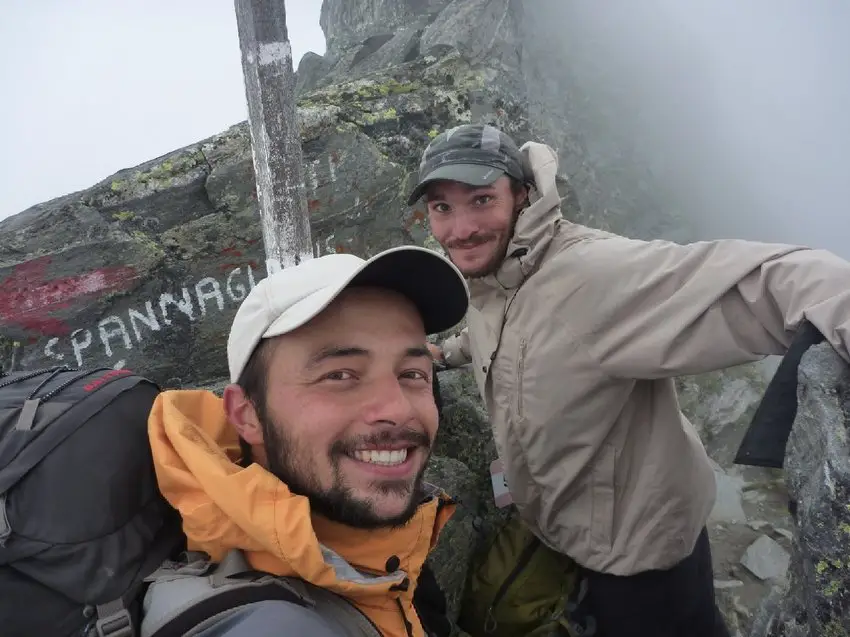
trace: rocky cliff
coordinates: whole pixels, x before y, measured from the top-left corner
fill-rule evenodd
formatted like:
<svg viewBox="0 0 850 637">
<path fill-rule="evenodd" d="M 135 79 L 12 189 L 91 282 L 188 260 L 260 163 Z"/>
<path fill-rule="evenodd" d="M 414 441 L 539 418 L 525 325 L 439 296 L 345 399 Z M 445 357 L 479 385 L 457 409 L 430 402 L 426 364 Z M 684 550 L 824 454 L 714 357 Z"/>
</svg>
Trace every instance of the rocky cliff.
<svg viewBox="0 0 850 637">
<path fill-rule="evenodd" d="M 837 637 L 850 635 L 850 500 L 850 444 L 847 437 L 850 424 L 850 369 L 828 344 L 820 344 L 810 349 L 803 357 L 799 369 L 798 412 L 787 447 L 785 463 L 785 477 L 796 528 L 793 538 L 793 553 L 788 577 L 778 583 L 761 608 L 754 623 L 752 637 Z"/>
<path fill-rule="evenodd" d="M 581 146 L 582 131 L 571 126 L 570 75 L 551 71 L 552 55 L 536 38 L 546 19 L 538 13 L 525 14 L 522 3 L 505 0 L 369 0 L 350 2 L 327 1 L 320 18 L 328 39 L 327 56 L 305 55 L 299 67 L 299 110 L 311 222 L 316 252 L 352 251 L 365 256 L 399 243 L 431 244 L 423 209 L 408 209 L 403 200 L 423 147 L 437 131 L 460 122 L 487 121 L 503 127 L 522 141 L 532 138 L 547 140 L 560 150 L 565 211 L 569 218 L 634 236 L 691 235 L 676 217 L 622 185 L 617 189 L 603 186 L 613 173 L 602 169 L 612 158 L 596 159 Z M 265 274 L 247 126 L 243 122 L 218 135 L 111 176 L 87 190 L 38 205 L 0 223 L 0 319 L 3 325 L 0 353 L 7 368 L 57 363 L 140 366 L 160 381 L 174 383 L 214 379 L 225 373 L 220 351 L 229 319 L 247 289 Z M 620 202 L 614 206 L 607 193 L 616 191 Z"/>
<path fill-rule="evenodd" d="M 572 220 L 637 237 L 695 238 L 690 226 L 664 205 L 627 141 L 608 138 L 593 113 L 602 106 L 583 101 L 580 84 L 557 48 L 557 20 L 516 0 L 325 0 L 321 20 L 329 44 L 326 56 L 305 55 L 298 70 L 299 114 L 315 253 L 352 252 L 365 256 L 397 244 L 420 244 L 436 248 L 421 208 L 408 209 L 404 201 L 422 149 L 438 131 L 460 122 L 490 122 L 507 130 L 521 142 L 534 137 L 559 149 L 564 214 Z M 239 302 L 265 273 L 248 132 L 244 122 L 213 137 L 112 175 L 87 190 L 40 204 L 0 223 L 0 368 L 6 370 L 50 365 L 130 367 L 170 387 L 193 386 L 220 387 L 227 370 L 224 353 L 228 327 Z M 797 573 L 802 549 L 794 537 L 782 476 L 763 470 L 731 466 L 731 457 L 763 389 L 765 375 L 757 365 L 680 381 L 683 407 L 700 428 L 716 462 L 720 497 L 709 527 L 715 548 L 717 587 L 731 625 L 746 635 L 759 602 L 774 584 L 783 582 L 789 553 L 794 550 Z M 462 496 L 464 506 L 442 540 L 435 560 L 455 615 L 463 578 L 453 566 L 468 564 L 469 554 L 499 516 L 492 503 L 487 467 L 495 455 L 484 412 L 467 371 L 455 370 L 441 375 L 445 400 L 444 419 L 429 477 Z M 816 437 L 819 422 L 812 418 L 800 425 Z"/>
</svg>

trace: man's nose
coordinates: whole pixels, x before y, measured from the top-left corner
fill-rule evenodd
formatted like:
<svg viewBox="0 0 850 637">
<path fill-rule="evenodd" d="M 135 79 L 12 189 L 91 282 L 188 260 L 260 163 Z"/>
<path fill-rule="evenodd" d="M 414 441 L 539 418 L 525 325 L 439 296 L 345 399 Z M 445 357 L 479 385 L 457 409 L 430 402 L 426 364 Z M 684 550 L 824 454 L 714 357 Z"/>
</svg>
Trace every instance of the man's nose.
<svg viewBox="0 0 850 637">
<path fill-rule="evenodd" d="M 453 216 L 454 223 L 452 228 L 455 239 L 462 241 L 467 240 L 478 232 L 478 226 L 475 220 L 475 216 L 465 209 L 458 209 Z"/>
<path fill-rule="evenodd" d="M 364 416 L 366 421 L 374 423 L 382 422 L 403 425 L 415 417 L 415 410 L 407 394 L 398 379 L 394 376 L 388 379 L 377 381 L 369 398 Z"/>
</svg>

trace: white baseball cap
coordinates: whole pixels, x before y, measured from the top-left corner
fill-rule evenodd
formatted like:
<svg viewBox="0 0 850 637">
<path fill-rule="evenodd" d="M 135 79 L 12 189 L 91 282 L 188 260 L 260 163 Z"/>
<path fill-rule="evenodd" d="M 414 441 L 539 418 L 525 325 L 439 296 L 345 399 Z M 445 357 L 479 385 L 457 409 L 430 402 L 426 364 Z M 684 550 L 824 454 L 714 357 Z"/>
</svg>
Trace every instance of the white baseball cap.
<svg viewBox="0 0 850 637">
<path fill-rule="evenodd" d="M 427 334 L 442 332 L 456 326 L 465 316 L 469 302 L 469 290 L 462 274 L 450 261 L 434 251 L 414 246 L 403 246 L 383 251 L 367 261 L 352 254 L 332 254 L 312 259 L 277 272 L 260 281 L 242 302 L 234 318 L 228 340 L 227 353 L 231 382 L 237 382 L 253 351 L 262 339 L 283 335 L 307 323 L 328 306 L 343 290 L 352 285 L 381 287 L 397 291 L 410 299 L 418 307 Z"/>
</svg>

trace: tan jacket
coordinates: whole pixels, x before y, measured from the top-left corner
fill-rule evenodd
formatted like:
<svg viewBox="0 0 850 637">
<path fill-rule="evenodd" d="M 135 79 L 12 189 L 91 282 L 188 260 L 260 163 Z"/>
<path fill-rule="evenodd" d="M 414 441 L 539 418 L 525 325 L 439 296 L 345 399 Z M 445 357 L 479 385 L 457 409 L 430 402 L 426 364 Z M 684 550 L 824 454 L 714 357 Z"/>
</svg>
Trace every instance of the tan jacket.
<svg viewBox="0 0 850 637">
<path fill-rule="evenodd" d="M 795 246 L 724 240 L 680 245 L 669 242 L 633 240 L 570 223 L 562 218 L 555 181 L 557 157 L 550 147 L 532 142 L 522 146 L 534 170 L 538 190 L 532 193 L 531 205 L 520 216 L 504 262 L 496 274 L 469 282 L 473 300 L 466 330 L 442 344 L 448 365 L 471 363 L 488 411 L 512 496 L 527 523 L 546 543 L 593 570 L 621 575 L 670 567 L 691 553 L 716 499 L 713 471 L 697 433 L 679 409 L 673 377 L 719 369 L 785 352 L 798 322 L 805 317 L 846 357 L 850 340 L 850 264 L 828 252 Z"/>
</svg>

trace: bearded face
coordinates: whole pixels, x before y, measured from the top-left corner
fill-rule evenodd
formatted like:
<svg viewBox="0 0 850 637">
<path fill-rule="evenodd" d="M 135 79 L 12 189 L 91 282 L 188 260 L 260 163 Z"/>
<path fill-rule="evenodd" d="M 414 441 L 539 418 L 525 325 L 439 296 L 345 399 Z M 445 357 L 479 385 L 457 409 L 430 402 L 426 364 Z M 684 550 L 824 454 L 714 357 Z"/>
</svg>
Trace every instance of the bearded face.
<svg viewBox="0 0 850 637">
<path fill-rule="evenodd" d="M 305 326 L 275 339 L 267 353 L 265 401 L 255 400 L 252 411 L 257 424 L 255 438 L 245 426 L 239 432 L 257 450 L 256 457 L 294 493 L 307 497 L 313 510 L 334 521 L 363 529 L 406 524 L 422 501 L 422 480 L 439 421 L 432 389 L 433 359 L 425 346 L 426 338 L 420 315 L 409 300 L 391 291 L 354 287 L 342 293 L 332 304 Z"/>
<path fill-rule="evenodd" d="M 510 178 L 504 175 L 488 186 L 476 187 L 454 181 L 438 181 L 430 185 L 425 195 L 428 207 L 429 222 L 434 236 L 463 275 L 468 278 L 484 277 L 495 272 L 504 259 L 514 231 L 518 212 L 526 197 L 524 190 L 516 193 L 512 187 Z"/>
</svg>

